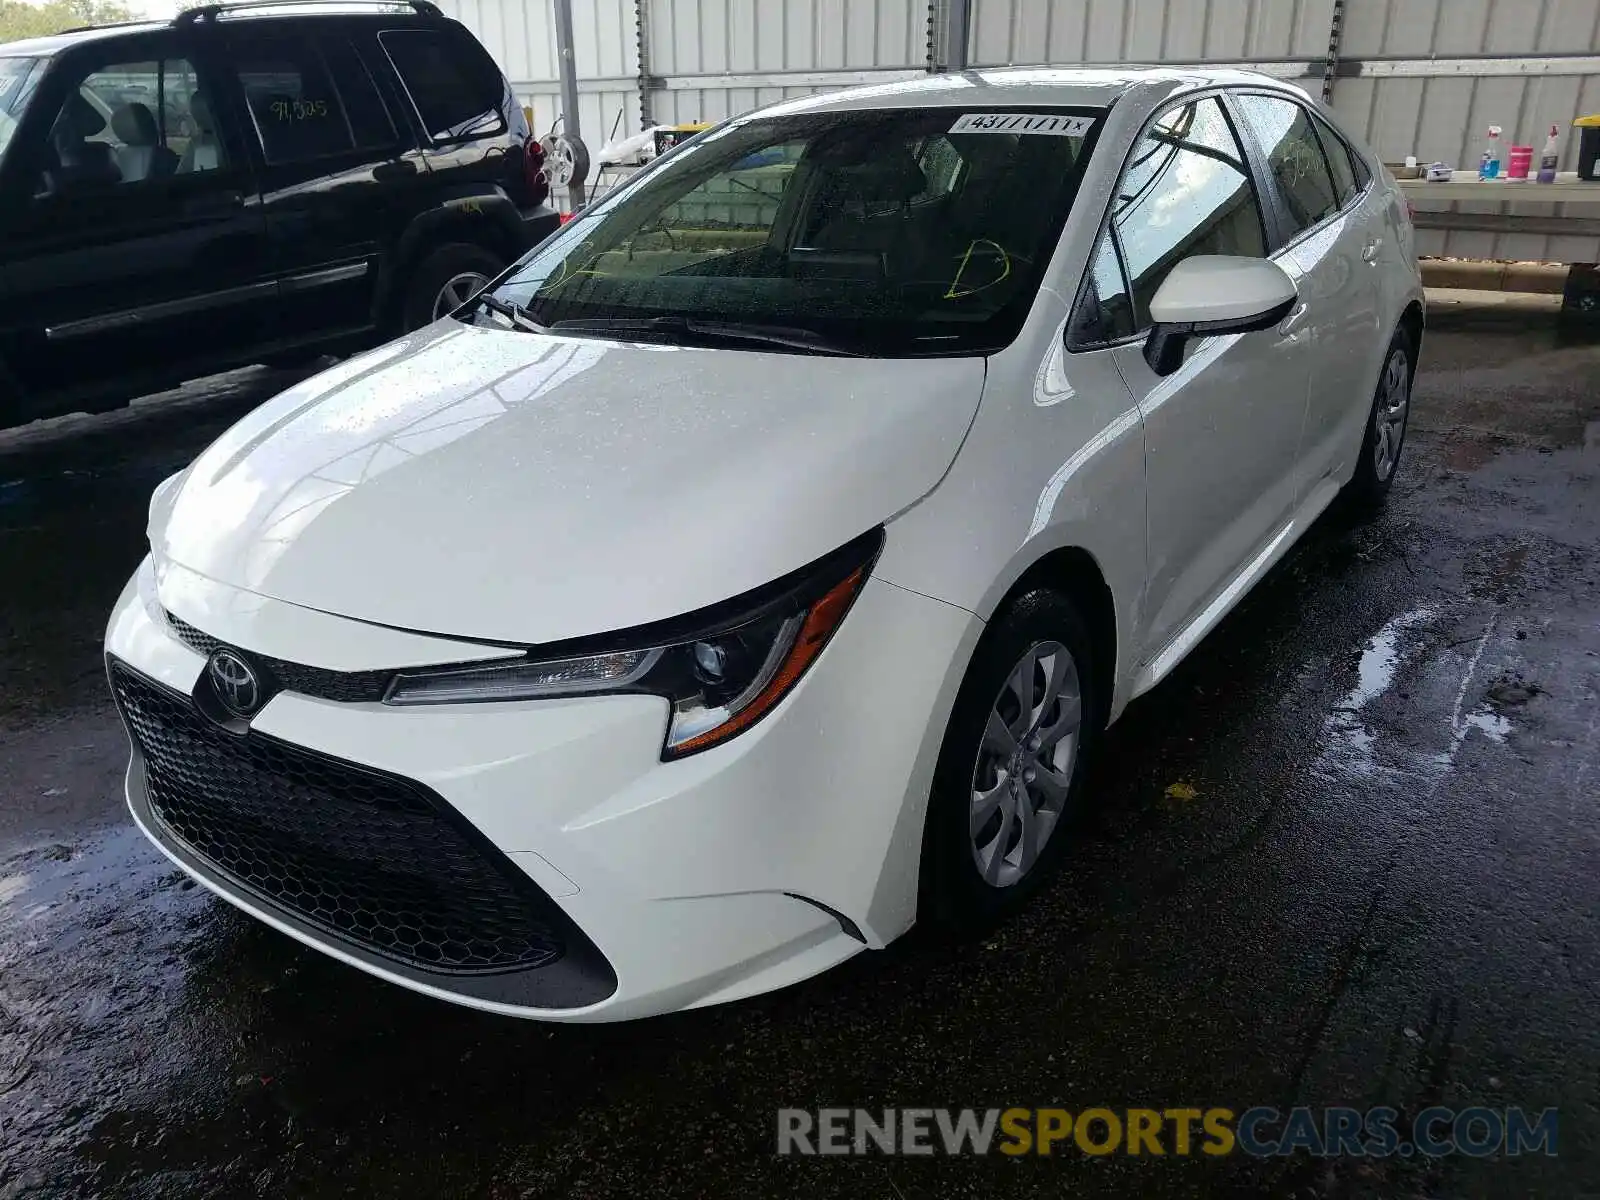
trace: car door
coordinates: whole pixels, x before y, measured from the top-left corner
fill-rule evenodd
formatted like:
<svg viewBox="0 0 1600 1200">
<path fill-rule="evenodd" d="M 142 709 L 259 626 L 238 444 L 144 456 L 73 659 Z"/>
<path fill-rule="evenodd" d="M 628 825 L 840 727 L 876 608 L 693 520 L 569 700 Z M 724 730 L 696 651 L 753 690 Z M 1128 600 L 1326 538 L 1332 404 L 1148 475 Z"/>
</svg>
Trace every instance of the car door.
<svg viewBox="0 0 1600 1200">
<path fill-rule="evenodd" d="M 1255 138 L 1267 167 L 1267 188 L 1278 211 L 1289 254 L 1302 271 L 1301 300 L 1307 305 L 1313 367 L 1302 457 L 1305 490 L 1328 489 L 1348 476 L 1358 450 L 1378 371 L 1378 359 L 1388 340 L 1379 341 L 1378 257 L 1383 232 L 1371 225 L 1347 146 L 1303 104 L 1284 94 L 1241 92 L 1234 95 L 1246 134 Z"/>
<path fill-rule="evenodd" d="M 126 395 L 244 360 L 272 327 L 276 299 L 257 188 L 240 145 L 213 133 L 211 153 L 197 159 L 167 111 L 215 78 L 203 53 L 181 30 L 93 43 L 57 64 L 32 104 L 0 178 L 0 213 L 8 286 L 0 305 L 0 352 L 18 381 L 24 411 L 39 411 L 114 388 Z"/>
<path fill-rule="evenodd" d="M 292 32 L 246 33 L 243 23 L 230 34 L 227 54 L 236 98 L 248 123 L 261 177 L 267 229 L 283 297 L 280 335 L 285 345 L 317 342 L 369 329 L 376 323 L 378 266 L 385 241 L 393 238 L 397 197 L 424 168 L 374 85 L 366 64 L 339 23 L 313 36 Z"/>
<path fill-rule="evenodd" d="M 1128 299 L 1113 333 L 1117 365 L 1140 408 L 1145 428 L 1148 556 L 1142 643 L 1146 665 L 1168 652 L 1175 658 L 1208 626 L 1208 606 L 1227 607 L 1231 587 L 1258 557 L 1273 550 L 1297 504 L 1296 468 L 1308 381 L 1308 342 L 1298 309 L 1273 330 L 1197 338 L 1179 370 L 1161 378 L 1143 357 L 1151 299 L 1174 265 L 1192 254 L 1222 254 L 1265 257 L 1273 252 L 1274 238 L 1249 161 L 1218 95 L 1186 99 L 1158 114 L 1134 146 L 1113 199 L 1105 236 L 1125 276 Z M 1275 256 L 1293 279 L 1299 270 L 1284 254 Z"/>
</svg>

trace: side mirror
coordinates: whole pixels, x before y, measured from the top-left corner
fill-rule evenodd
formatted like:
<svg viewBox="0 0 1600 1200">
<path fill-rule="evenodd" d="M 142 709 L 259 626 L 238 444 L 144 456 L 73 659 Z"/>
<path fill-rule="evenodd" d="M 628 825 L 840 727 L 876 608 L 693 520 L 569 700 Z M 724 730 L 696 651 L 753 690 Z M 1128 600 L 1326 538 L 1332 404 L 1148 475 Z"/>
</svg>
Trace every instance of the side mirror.
<svg viewBox="0 0 1600 1200">
<path fill-rule="evenodd" d="M 1180 261 L 1170 272 L 1149 303 L 1153 324 L 1143 350 L 1146 361 L 1158 376 L 1170 375 L 1182 364 L 1185 345 L 1193 337 L 1264 330 L 1278 324 L 1295 306 L 1297 295 L 1294 282 L 1278 264 L 1267 259 L 1216 255 L 1196 255 Z"/>
</svg>

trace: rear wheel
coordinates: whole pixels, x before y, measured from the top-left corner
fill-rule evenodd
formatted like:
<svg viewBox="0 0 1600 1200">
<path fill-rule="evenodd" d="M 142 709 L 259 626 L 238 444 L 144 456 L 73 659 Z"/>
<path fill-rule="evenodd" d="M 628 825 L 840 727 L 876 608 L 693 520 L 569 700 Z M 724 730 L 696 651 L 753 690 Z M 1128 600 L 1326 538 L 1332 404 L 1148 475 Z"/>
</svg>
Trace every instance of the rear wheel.
<svg viewBox="0 0 1600 1200">
<path fill-rule="evenodd" d="M 1087 626 L 1070 600 L 1052 590 L 1036 589 L 1016 598 L 986 631 L 957 697 L 937 766 L 924 835 L 920 904 L 922 920 L 953 930 L 981 928 L 1019 908 L 1055 871 L 1070 839 L 1064 831 L 1078 812 L 1086 759 L 1097 736 L 1100 686 Z"/>
<path fill-rule="evenodd" d="M 1362 445 L 1355 472 L 1348 488 L 1348 497 L 1359 504 L 1375 505 L 1382 502 L 1390 490 L 1397 469 L 1409 422 L 1411 392 L 1415 363 L 1410 336 L 1402 329 L 1395 332 L 1384 361 L 1363 435 Z"/>
<path fill-rule="evenodd" d="M 431 253 L 419 263 L 413 273 L 404 298 L 402 313 L 403 330 L 408 332 L 422 327 L 449 314 L 475 296 L 504 266 L 503 261 L 489 250 L 469 242 L 444 245 Z"/>
</svg>

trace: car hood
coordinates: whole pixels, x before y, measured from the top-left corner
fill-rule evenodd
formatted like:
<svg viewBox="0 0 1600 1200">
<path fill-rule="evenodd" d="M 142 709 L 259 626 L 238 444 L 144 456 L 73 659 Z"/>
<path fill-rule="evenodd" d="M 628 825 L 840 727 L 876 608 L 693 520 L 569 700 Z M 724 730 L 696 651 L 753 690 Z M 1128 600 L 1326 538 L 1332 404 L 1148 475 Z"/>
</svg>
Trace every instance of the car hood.
<svg viewBox="0 0 1600 1200">
<path fill-rule="evenodd" d="M 696 610 L 772 581 L 841 545 L 921 499 L 945 473 L 970 425 L 983 389 L 982 359 L 880 360 L 634 344 L 493 330 L 445 321 L 291 387 L 235 425 L 151 503 L 152 552 L 223 583 L 293 604 L 394 627 L 462 637 L 533 644 L 616 630 Z"/>
</svg>

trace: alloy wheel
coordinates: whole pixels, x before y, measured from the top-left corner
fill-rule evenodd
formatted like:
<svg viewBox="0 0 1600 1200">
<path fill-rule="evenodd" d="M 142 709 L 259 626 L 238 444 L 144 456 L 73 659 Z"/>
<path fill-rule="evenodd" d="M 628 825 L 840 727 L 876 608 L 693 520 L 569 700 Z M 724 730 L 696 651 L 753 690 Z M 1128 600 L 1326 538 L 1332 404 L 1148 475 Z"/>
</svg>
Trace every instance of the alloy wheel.
<svg viewBox="0 0 1600 1200">
<path fill-rule="evenodd" d="M 432 319 L 437 320 L 454 311 L 476 296 L 490 282 L 488 277 L 476 271 L 466 271 L 457 274 L 448 280 L 439 291 L 433 307 Z"/>
<path fill-rule="evenodd" d="M 1408 359 L 1403 350 L 1396 348 L 1391 353 L 1385 368 L 1373 412 L 1373 464 L 1375 476 L 1380 483 L 1387 481 L 1395 469 L 1406 429 L 1409 410 L 1409 392 L 1410 380 Z"/>
<path fill-rule="evenodd" d="M 1036 642 L 1012 667 L 990 711 L 971 786 L 970 840 L 972 856 L 985 883 L 1001 889 L 1015 885 L 1030 873 L 1061 819 L 1071 785 L 1083 715 L 1083 698 L 1078 666 L 1069 650 L 1057 640 Z"/>
</svg>

